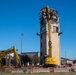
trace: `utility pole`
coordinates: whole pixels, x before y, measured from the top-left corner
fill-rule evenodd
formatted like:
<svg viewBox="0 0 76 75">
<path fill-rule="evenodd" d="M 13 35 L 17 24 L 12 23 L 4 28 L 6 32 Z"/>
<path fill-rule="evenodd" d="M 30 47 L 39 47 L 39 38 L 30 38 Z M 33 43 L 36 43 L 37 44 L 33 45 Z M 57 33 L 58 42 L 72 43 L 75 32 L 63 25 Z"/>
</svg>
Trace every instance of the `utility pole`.
<svg viewBox="0 0 76 75">
<path fill-rule="evenodd" d="M 66 50 L 65 52 L 65 59 L 66 57 Z"/>
</svg>

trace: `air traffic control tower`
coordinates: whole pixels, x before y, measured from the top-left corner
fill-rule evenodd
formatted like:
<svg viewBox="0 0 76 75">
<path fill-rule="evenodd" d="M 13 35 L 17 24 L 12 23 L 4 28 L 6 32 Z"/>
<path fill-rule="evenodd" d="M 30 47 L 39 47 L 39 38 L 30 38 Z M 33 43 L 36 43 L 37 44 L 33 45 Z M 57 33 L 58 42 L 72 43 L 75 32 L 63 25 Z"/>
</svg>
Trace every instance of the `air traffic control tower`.
<svg viewBox="0 0 76 75">
<path fill-rule="evenodd" d="M 52 53 L 52 57 L 54 57 L 58 58 L 58 65 L 60 65 L 60 33 L 61 35 L 60 29 L 59 18 L 57 10 L 50 8 L 47 6 L 45 7 L 40 10 L 41 14 L 40 19 L 40 56 L 41 64 L 44 64 L 45 57 L 48 56 L 49 52 L 49 40 L 48 27 L 47 16 L 47 12 L 46 7 L 51 10 L 50 17 L 51 15 L 50 21 L 51 19 L 50 26 L 51 24 L 51 29 L 50 33 L 51 39 Z"/>
</svg>

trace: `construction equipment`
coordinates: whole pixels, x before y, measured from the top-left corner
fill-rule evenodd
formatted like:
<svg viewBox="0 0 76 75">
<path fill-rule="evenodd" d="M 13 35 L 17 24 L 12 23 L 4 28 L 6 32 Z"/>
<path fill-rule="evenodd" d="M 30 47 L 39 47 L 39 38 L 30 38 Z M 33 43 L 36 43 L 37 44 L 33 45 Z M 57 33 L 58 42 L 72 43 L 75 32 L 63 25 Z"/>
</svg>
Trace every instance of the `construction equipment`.
<svg viewBox="0 0 76 75">
<path fill-rule="evenodd" d="M 51 35 L 51 23 L 53 19 L 56 20 L 56 16 L 53 16 L 54 12 L 52 13 L 53 10 L 51 9 L 47 6 L 43 9 L 42 14 L 46 15 L 46 17 L 44 17 L 45 20 L 48 26 L 48 32 L 49 44 L 49 54 L 45 59 L 45 63 L 44 64 L 45 66 L 49 66 L 53 67 L 57 65 L 58 65 L 58 59 L 54 57 L 52 57 L 52 48 Z M 45 10 L 46 10 L 46 11 L 45 12 Z"/>
<path fill-rule="evenodd" d="M 8 54 L 10 53 L 14 53 L 15 60 L 18 66 L 20 63 L 20 59 L 16 50 L 16 47 L 14 45 L 12 50 L 11 48 L 0 52 L 0 68 L 2 68 L 2 58 Z"/>
</svg>

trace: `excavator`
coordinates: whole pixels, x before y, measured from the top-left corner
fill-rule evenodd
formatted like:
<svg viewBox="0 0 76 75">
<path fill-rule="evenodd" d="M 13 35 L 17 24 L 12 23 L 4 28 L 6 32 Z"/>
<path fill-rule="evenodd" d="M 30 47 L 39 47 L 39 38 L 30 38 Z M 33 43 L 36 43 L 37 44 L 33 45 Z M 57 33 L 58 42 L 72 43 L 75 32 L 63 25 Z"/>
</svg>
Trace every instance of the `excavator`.
<svg viewBox="0 0 76 75">
<path fill-rule="evenodd" d="M 47 6 L 45 7 L 46 11 L 45 14 L 46 12 L 46 17 L 48 28 L 48 33 L 49 43 L 48 41 L 49 45 L 49 54 L 45 59 L 45 61 L 44 66 L 47 67 L 53 67 L 58 65 L 58 59 L 56 57 L 52 57 L 52 48 L 51 35 L 51 28 L 52 16 L 51 17 L 52 13 L 51 15 L 52 10 Z M 44 14 L 44 9 L 43 12 Z"/>
<path fill-rule="evenodd" d="M 19 64 L 20 66 L 20 59 L 16 50 L 16 47 L 14 45 L 12 49 L 11 48 L 0 52 L 0 68 L 4 67 L 2 65 L 2 58 L 8 54 L 10 53 L 14 53 L 15 60 L 18 66 Z"/>
</svg>

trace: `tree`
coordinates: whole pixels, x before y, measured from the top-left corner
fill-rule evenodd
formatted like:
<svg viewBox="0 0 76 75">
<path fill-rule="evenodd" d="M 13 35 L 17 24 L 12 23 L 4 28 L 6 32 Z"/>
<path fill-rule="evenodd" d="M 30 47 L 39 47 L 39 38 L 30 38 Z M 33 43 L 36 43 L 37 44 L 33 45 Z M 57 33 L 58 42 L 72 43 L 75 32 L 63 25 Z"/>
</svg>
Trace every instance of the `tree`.
<svg viewBox="0 0 76 75">
<path fill-rule="evenodd" d="M 34 56 L 33 61 L 34 65 L 37 65 L 35 64 L 40 63 L 40 58 L 36 56 Z"/>
<path fill-rule="evenodd" d="M 26 65 L 29 61 L 30 65 L 32 62 L 31 58 L 29 56 L 25 55 L 26 56 L 22 56 L 21 59 L 21 64 L 22 64 Z"/>
</svg>

